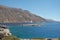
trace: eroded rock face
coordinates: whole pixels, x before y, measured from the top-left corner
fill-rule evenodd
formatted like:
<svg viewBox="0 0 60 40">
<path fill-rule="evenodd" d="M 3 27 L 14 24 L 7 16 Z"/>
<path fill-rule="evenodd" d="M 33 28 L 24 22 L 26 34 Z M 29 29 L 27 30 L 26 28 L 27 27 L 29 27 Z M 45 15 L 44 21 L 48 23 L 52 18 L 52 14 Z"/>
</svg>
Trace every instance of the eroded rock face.
<svg viewBox="0 0 60 40">
<path fill-rule="evenodd" d="M 3 23 L 8 22 L 20 22 L 31 21 L 32 20 L 34 22 L 41 22 L 46 20 L 42 18 L 43 17 L 37 16 L 35 15 L 26 10 L 18 9 L 19 8 L 14 8 L 3 6 L 0 5 L 0 22 L 5 22 Z"/>
</svg>

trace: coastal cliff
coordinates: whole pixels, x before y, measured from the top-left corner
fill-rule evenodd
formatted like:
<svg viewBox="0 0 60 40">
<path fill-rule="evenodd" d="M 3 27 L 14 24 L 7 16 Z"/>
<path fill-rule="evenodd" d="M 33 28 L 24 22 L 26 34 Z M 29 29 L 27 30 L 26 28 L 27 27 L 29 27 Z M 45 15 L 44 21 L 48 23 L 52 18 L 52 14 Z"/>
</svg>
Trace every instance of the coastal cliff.
<svg viewBox="0 0 60 40">
<path fill-rule="evenodd" d="M 9 22 L 7 23 L 14 22 L 31 22 L 29 21 L 37 22 L 41 22 L 45 21 L 45 19 L 41 17 L 31 13 L 27 10 L 24 10 L 20 8 L 19 10 L 19 8 L 15 8 L 4 6 L 0 5 L 0 23 L 4 23 Z"/>
</svg>

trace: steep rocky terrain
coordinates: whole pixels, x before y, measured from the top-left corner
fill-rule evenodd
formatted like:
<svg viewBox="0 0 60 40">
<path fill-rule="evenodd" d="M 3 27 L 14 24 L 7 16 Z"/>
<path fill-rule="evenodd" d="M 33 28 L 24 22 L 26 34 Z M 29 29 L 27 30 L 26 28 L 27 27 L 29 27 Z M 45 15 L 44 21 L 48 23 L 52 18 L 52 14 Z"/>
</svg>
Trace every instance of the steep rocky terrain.
<svg viewBox="0 0 60 40">
<path fill-rule="evenodd" d="M 45 21 L 45 19 L 39 16 L 33 14 L 26 10 L 15 8 L 13 8 L 5 6 L 0 5 L 0 22 L 6 23 L 7 22 L 29 22 L 27 21 L 39 22 Z"/>
</svg>

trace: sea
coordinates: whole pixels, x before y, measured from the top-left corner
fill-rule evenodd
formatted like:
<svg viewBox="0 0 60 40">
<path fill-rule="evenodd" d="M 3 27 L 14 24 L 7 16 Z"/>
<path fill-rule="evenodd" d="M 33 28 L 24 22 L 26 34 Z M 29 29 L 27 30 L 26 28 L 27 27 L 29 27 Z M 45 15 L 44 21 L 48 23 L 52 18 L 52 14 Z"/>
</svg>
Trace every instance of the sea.
<svg viewBox="0 0 60 40">
<path fill-rule="evenodd" d="M 18 37 L 19 38 L 60 38 L 60 22 L 44 22 L 40 23 L 37 24 L 40 24 L 40 26 L 34 26 L 28 25 L 30 26 L 27 25 L 23 26 L 25 25 L 21 25 L 21 23 L 0 23 L 2 25 L 7 25 L 8 28 L 12 34 L 13 35 Z M 23 23 L 22 22 L 22 24 L 23 24 Z M 41 25 L 41 24 L 42 24 L 43 25 Z"/>
</svg>

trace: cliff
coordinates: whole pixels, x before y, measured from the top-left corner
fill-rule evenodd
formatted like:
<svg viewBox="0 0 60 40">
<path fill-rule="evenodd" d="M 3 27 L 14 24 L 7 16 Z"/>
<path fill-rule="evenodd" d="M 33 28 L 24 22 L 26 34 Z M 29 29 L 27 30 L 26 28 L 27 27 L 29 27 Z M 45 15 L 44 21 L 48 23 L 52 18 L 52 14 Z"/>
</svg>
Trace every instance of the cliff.
<svg viewBox="0 0 60 40">
<path fill-rule="evenodd" d="M 0 5 L 0 20 L 1 24 L 3 21 L 3 23 L 10 22 L 27 22 L 31 21 L 36 22 L 41 22 L 45 21 L 45 19 L 41 17 L 31 13 L 27 10 L 24 10 L 20 8 L 21 9 L 17 8 L 13 8 L 5 6 Z"/>
</svg>

